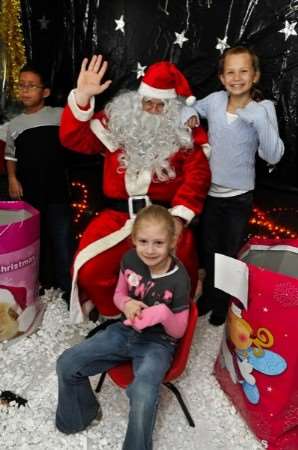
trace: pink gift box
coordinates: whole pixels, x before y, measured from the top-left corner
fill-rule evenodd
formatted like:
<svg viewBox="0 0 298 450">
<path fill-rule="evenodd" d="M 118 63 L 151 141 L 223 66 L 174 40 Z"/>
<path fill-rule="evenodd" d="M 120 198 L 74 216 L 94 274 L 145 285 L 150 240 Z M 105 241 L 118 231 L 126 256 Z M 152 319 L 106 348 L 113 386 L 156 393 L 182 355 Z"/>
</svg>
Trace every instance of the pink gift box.
<svg viewBox="0 0 298 450">
<path fill-rule="evenodd" d="M 39 212 L 28 204 L 22 201 L 10 201 L 12 202 L 0 201 L 0 342 L 13 339 L 25 334 L 29 334 L 36 329 L 41 320 L 43 309 L 38 297 L 39 239 Z"/>
</svg>

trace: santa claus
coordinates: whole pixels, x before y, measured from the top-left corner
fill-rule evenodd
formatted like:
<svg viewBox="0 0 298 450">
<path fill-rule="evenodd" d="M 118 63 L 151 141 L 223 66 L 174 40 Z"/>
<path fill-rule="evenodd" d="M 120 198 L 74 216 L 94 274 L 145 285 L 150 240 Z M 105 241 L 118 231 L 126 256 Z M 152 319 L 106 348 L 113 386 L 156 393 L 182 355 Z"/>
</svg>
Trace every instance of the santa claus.
<svg viewBox="0 0 298 450">
<path fill-rule="evenodd" d="M 70 308 L 72 320 L 78 322 L 84 319 L 83 309 L 87 313 L 94 305 L 100 313 L 106 316 L 113 316 L 119 313 L 112 300 L 118 276 L 120 260 L 123 254 L 132 244 L 129 237 L 136 212 L 141 208 L 151 203 L 157 203 L 168 207 L 176 220 L 177 246 L 177 254 L 187 267 L 195 286 L 197 274 L 196 252 L 192 234 L 187 225 L 193 217 L 201 212 L 210 182 L 210 174 L 208 162 L 202 150 L 203 146 L 207 144 L 207 136 L 200 126 L 191 134 L 179 121 L 181 107 L 184 103 L 191 104 L 194 100 L 187 80 L 174 64 L 164 61 L 151 65 L 146 72 L 137 91 L 120 94 L 108 104 L 103 112 L 94 113 L 94 96 L 100 94 L 109 87 L 112 80 L 102 81 L 107 69 L 107 62 L 102 60 L 102 56 L 93 56 L 89 63 L 84 58 L 78 79 L 77 88 L 70 93 L 68 103 L 63 113 L 60 132 L 63 145 L 76 151 L 88 154 L 100 153 L 104 155 L 103 189 L 105 197 L 106 208 L 95 217 L 83 234 L 74 263 L 72 291 Z M 82 311 L 82 298 L 87 300 Z"/>
</svg>

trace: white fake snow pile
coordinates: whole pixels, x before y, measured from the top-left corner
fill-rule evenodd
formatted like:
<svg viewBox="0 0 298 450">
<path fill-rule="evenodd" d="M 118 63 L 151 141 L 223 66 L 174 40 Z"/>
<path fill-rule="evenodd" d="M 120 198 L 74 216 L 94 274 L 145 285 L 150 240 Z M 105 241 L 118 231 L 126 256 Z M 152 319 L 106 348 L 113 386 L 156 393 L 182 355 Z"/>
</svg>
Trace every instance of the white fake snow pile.
<svg viewBox="0 0 298 450">
<path fill-rule="evenodd" d="M 43 298 L 47 305 L 42 327 L 38 332 L 29 337 L 23 338 L 13 345 L 0 344 L 0 365 L 1 369 L 0 390 L 10 390 L 28 399 L 28 407 L 0 407 L 0 425 L 1 449 L 34 450 L 120 450 L 126 427 L 128 404 L 125 392 L 116 386 L 107 378 L 99 395 L 104 415 L 101 422 L 78 434 L 67 436 L 56 430 L 54 422 L 57 397 L 57 381 L 55 371 L 56 358 L 63 350 L 83 339 L 89 330 L 95 326 L 92 322 L 76 326 L 70 324 L 65 304 L 57 292 L 49 290 Z M 258 450 L 262 448 L 219 387 L 212 373 L 214 361 L 218 351 L 223 327 L 212 327 L 204 316 L 199 321 L 187 370 L 177 383 L 189 407 L 195 423 L 195 428 L 189 427 L 177 401 L 171 392 L 162 386 L 161 399 L 154 437 L 154 450 Z M 98 376 L 91 381 L 96 385 Z"/>
</svg>

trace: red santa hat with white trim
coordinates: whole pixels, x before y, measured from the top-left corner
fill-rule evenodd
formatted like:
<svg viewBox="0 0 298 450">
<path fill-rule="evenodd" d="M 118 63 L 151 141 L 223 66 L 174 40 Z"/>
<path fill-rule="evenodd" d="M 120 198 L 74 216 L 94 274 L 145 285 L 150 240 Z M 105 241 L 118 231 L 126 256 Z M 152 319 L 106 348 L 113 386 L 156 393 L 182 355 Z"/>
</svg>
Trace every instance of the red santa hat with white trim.
<svg viewBox="0 0 298 450">
<path fill-rule="evenodd" d="M 0 288 L 0 303 L 2 304 L 6 304 L 12 309 L 19 315 L 22 313 L 22 309 L 18 303 L 16 302 L 15 297 L 12 292 L 8 289 Z"/>
<path fill-rule="evenodd" d="M 35 313 L 36 313 L 34 304 L 29 306 L 29 308 L 26 304 L 26 288 L 22 287 L 6 286 L 0 284 L 0 304 L 6 304 L 19 315 L 17 319 L 19 331 L 23 332 L 27 330 L 33 321 Z"/>
<path fill-rule="evenodd" d="M 143 78 L 139 87 L 138 92 L 143 96 L 163 100 L 176 98 L 178 95 L 186 98 L 185 103 L 190 106 L 197 100 L 193 95 L 189 84 L 187 80 L 175 64 L 171 63 L 168 61 L 162 61 L 150 65 Z"/>
</svg>

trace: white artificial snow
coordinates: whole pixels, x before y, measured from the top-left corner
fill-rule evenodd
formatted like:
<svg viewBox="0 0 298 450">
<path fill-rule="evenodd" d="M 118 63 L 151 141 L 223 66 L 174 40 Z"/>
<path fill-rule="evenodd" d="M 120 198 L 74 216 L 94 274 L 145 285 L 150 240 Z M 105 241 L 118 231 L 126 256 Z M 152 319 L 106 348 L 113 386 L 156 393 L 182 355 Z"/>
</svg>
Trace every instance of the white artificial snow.
<svg viewBox="0 0 298 450">
<path fill-rule="evenodd" d="M 67 436 L 56 430 L 54 422 L 57 397 L 57 381 L 55 371 L 56 359 L 65 349 L 83 339 L 94 324 L 71 325 L 65 303 L 59 296 L 59 292 L 51 290 L 41 299 L 48 304 L 41 329 L 29 337 L 22 338 L 12 345 L 0 344 L 0 365 L 1 369 L 0 390 L 10 390 L 29 400 L 26 407 L 0 406 L 0 425 L 1 449 L 36 450 L 120 450 L 126 428 L 128 405 L 125 391 L 116 386 L 106 377 L 99 397 L 103 411 L 103 418 L 101 422 L 93 423 L 85 432 Z M 195 428 L 189 427 L 177 401 L 171 392 L 162 386 L 159 410 L 154 437 L 154 450 L 258 450 L 263 447 L 254 437 L 220 388 L 212 373 L 215 359 L 219 348 L 223 327 L 212 327 L 205 317 L 199 319 L 188 366 L 183 376 L 176 382 L 184 397 L 195 422 Z M 98 377 L 92 377 L 92 384 L 96 385 Z"/>
</svg>

